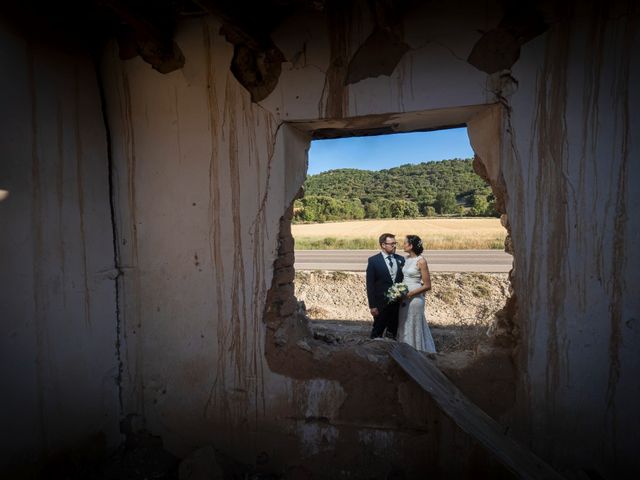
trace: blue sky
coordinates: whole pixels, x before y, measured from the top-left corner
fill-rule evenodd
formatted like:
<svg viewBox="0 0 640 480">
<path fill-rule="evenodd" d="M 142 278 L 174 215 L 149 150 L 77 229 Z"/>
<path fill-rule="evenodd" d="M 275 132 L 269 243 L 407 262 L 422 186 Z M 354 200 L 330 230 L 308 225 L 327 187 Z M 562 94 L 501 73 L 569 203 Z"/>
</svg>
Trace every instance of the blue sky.
<svg viewBox="0 0 640 480">
<path fill-rule="evenodd" d="M 452 158 L 473 158 L 473 153 L 469 142 L 466 128 L 451 129 L 428 132 L 418 132 L 362 137 L 356 137 L 313 141 L 309 153 L 309 163 L 308 174 L 312 175 L 328 170 L 343 168 L 353 168 L 369 170 L 381 170 L 408 163 L 412 164 Z"/>
</svg>

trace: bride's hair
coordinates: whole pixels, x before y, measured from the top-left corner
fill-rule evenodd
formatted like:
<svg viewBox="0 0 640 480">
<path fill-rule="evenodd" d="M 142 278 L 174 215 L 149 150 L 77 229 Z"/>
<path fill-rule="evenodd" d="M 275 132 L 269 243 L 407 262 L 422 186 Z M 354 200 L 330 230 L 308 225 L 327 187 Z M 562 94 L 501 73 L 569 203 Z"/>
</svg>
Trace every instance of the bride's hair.
<svg viewBox="0 0 640 480">
<path fill-rule="evenodd" d="M 419 236 L 415 235 L 407 235 L 406 240 L 407 238 L 407 243 L 409 243 L 412 247 L 413 252 L 417 255 L 421 255 L 421 254 L 424 250 L 422 241 Z"/>
</svg>

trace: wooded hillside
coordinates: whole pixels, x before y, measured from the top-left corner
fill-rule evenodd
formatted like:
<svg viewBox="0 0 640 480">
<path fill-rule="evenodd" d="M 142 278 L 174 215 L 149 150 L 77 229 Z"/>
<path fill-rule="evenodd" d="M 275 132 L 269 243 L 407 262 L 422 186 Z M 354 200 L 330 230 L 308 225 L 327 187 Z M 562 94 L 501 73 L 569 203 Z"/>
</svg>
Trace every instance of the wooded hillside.
<svg viewBox="0 0 640 480">
<path fill-rule="evenodd" d="M 354 169 L 344 169 L 332 170 L 307 177 L 304 185 L 305 197 L 296 202 L 294 220 L 300 222 L 310 222 L 370 218 L 400 218 L 443 215 L 496 216 L 491 189 L 472 169 L 472 159 L 451 159 L 417 164 L 408 164 L 386 170 L 374 171 Z"/>
</svg>

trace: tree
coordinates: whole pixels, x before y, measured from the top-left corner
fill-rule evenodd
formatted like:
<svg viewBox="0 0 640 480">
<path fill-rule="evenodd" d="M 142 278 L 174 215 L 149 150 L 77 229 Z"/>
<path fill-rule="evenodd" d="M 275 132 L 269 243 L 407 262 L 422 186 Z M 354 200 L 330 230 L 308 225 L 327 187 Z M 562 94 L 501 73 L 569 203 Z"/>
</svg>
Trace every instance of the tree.
<svg viewBox="0 0 640 480">
<path fill-rule="evenodd" d="M 365 217 L 365 210 L 359 199 L 336 199 L 326 196 L 307 196 L 294 205 L 294 220 L 306 222 L 321 222 L 348 219 L 361 219 Z"/>
<path fill-rule="evenodd" d="M 389 207 L 390 213 L 392 218 L 398 218 L 415 217 L 419 215 L 419 211 L 417 205 L 413 202 L 405 200 L 392 200 Z"/>
<path fill-rule="evenodd" d="M 406 200 L 405 202 L 404 200 L 404 216 L 407 217 L 411 218 L 418 217 L 420 214 L 417 204 L 411 201 Z"/>
<path fill-rule="evenodd" d="M 455 194 L 451 191 L 442 191 L 437 194 L 435 203 L 435 207 L 436 211 L 440 214 L 450 214 L 457 213 L 456 209 L 457 205 Z"/>
<path fill-rule="evenodd" d="M 433 199 L 427 200 L 423 199 L 418 201 L 417 204 L 418 209 L 420 214 L 424 216 L 429 216 L 428 212 L 430 208 L 431 209 L 433 210 L 433 214 L 431 216 L 435 215 L 435 210 L 433 207 L 433 205 L 435 201 L 435 197 L 431 198 Z"/>
<path fill-rule="evenodd" d="M 469 211 L 470 215 L 477 216 L 482 216 L 486 215 L 489 207 L 489 204 L 485 195 L 479 194 L 474 194 L 472 198 L 472 205 Z"/>
<path fill-rule="evenodd" d="M 440 161 L 417 164 L 409 164 L 381 171 L 370 171 L 354 169 L 339 169 L 308 176 L 305 182 L 306 199 L 297 201 L 294 207 L 294 221 L 303 221 L 312 222 L 345 219 L 370 218 L 403 218 L 421 215 L 448 214 L 459 214 L 458 204 L 464 205 L 466 215 L 496 215 L 490 188 L 473 170 L 471 159 L 452 159 Z M 480 197 L 484 197 L 488 204 L 486 207 Z M 402 199 L 410 204 L 398 203 Z M 417 214 L 411 203 L 418 208 Z"/>
<path fill-rule="evenodd" d="M 365 214 L 365 218 L 379 218 L 380 212 L 380 208 L 377 202 L 373 201 L 368 203 L 364 206 Z"/>
<path fill-rule="evenodd" d="M 390 207 L 392 202 L 385 198 L 381 198 L 377 201 L 379 208 L 379 218 L 392 218 L 391 209 Z"/>
</svg>

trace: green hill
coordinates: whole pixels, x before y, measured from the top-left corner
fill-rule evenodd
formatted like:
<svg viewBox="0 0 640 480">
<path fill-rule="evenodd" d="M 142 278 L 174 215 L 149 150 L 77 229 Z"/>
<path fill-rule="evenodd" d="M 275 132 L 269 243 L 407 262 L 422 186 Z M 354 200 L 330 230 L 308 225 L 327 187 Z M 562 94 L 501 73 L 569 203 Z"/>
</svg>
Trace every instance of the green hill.
<svg viewBox="0 0 640 480">
<path fill-rule="evenodd" d="M 479 216 L 495 215 L 490 187 L 473 171 L 471 159 L 452 159 L 418 164 L 408 164 L 386 170 L 374 171 L 354 169 L 339 169 L 308 176 L 304 184 L 305 197 L 296 202 L 294 220 L 310 222 L 368 218 L 399 218 L 453 214 Z"/>
</svg>

